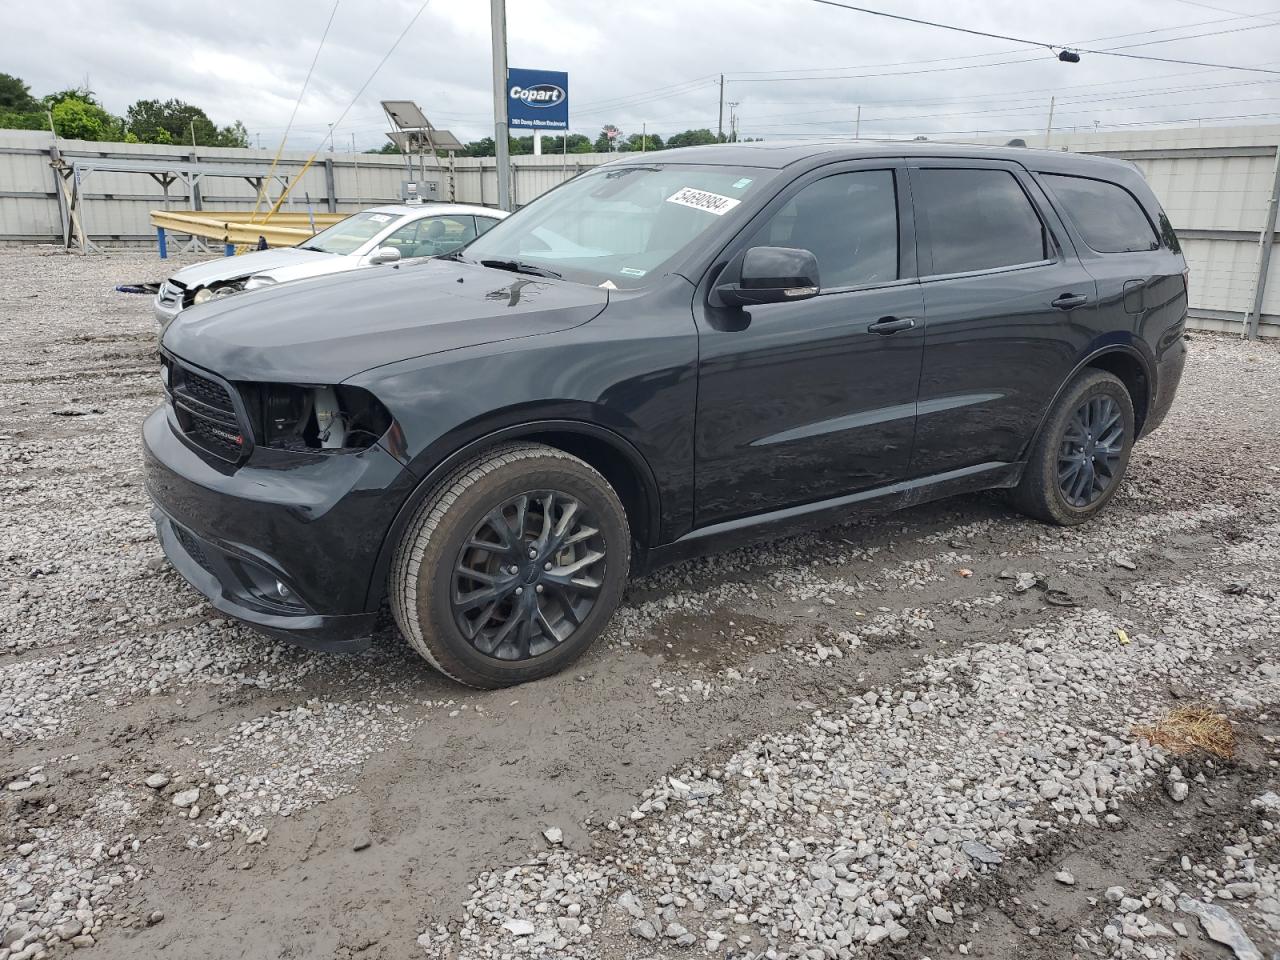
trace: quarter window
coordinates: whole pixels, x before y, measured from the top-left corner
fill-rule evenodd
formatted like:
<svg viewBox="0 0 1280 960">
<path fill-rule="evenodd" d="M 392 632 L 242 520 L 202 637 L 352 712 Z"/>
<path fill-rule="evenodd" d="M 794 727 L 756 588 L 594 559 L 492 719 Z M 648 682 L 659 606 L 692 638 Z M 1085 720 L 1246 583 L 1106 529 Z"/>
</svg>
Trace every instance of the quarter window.
<svg viewBox="0 0 1280 960">
<path fill-rule="evenodd" d="M 837 174 L 808 184 L 771 217 L 754 235 L 749 246 L 776 246 L 806 249 L 814 254 L 818 262 L 820 283 L 824 289 L 852 287 L 891 281 L 899 277 L 898 223 L 894 173 L 888 169 Z"/>
<path fill-rule="evenodd" d="M 1041 178 L 1061 204 L 1089 247 L 1100 254 L 1153 250 L 1159 248 L 1159 241 L 1151 223 L 1132 194 L 1118 185 L 1104 181 L 1066 175 L 1046 174 Z"/>
<path fill-rule="evenodd" d="M 926 168 L 913 171 L 913 186 L 919 185 L 917 204 L 927 215 L 932 252 L 932 274 L 949 274 L 992 269 L 1048 260 L 1047 234 L 1033 206 L 1011 172 L 992 169 Z"/>
</svg>

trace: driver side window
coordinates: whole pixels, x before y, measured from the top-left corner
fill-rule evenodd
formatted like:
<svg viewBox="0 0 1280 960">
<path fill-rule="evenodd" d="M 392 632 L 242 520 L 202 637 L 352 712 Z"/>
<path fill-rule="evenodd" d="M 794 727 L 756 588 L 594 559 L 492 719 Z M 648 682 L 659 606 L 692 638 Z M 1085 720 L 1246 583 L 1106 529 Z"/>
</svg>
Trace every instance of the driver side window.
<svg viewBox="0 0 1280 960">
<path fill-rule="evenodd" d="M 389 235 L 383 244 L 395 247 L 399 250 L 402 259 L 437 256 L 449 253 L 462 247 L 476 236 L 474 220 L 471 216 L 438 216 L 425 218 L 405 225 Z"/>
<path fill-rule="evenodd" d="M 755 234 L 747 246 L 774 246 L 806 249 L 813 253 L 818 260 L 820 282 L 824 291 L 893 281 L 899 278 L 899 249 L 897 203 L 893 170 L 871 170 L 836 174 L 806 185 L 768 220 Z"/>
</svg>

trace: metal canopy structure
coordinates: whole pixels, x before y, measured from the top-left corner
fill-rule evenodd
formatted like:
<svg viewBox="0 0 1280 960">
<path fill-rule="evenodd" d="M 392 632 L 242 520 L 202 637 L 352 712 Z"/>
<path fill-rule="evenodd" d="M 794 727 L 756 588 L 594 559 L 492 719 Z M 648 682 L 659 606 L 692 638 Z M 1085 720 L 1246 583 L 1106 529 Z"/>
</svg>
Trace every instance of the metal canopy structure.
<svg viewBox="0 0 1280 960">
<path fill-rule="evenodd" d="M 264 165 L 205 163 L 196 161 L 90 158 L 71 158 L 69 163 L 55 150 L 51 164 L 60 177 L 58 197 L 62 226 L 64 248 L 77 247 L 82 254 L 103 251 L 91 238 L 87 215 L 84 183 L 94 172 L 133 173 L 146 174 L 162 186 L 165 208 L 169 209 L 169 189 L 177 181 L 185 185 L 191 211 L 202 210 L 200 183 L 205 177 L 223 177 L 242 178 L 258 190 L 267 175 Z M 286 173 L 275 173 L 270 179 L 280 184 L 282 190 L 287 188 L 290 178 Z M 198 237 L 192 236 L 184 250 L 201 250 L 204 246 Z"/>
</svg>

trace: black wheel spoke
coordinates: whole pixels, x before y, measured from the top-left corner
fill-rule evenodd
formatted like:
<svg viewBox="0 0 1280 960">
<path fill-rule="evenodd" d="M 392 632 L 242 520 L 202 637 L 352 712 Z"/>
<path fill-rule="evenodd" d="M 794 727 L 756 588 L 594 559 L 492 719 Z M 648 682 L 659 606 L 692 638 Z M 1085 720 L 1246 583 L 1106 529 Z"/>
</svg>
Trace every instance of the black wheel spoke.
<svg viewBox="0 0 1280 960">
<path fill-rule="evenodd" d="M 543 655 L 571 637 L 587 619 L 603 588 L 607 545 L 588 504 L 557 490 L 533 490 L 509 499 L 488 512 L 462 544 L 452 572 L 452 613 L 464 637 L 478 652 L 502 661 L 520 661 Z"/>
</svg>

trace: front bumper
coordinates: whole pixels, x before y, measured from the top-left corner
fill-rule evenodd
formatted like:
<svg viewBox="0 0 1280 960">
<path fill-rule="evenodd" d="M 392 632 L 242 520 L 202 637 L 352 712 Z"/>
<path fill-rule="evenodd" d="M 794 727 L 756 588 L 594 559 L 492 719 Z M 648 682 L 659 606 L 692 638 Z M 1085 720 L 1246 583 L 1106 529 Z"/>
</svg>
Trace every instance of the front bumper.
<svg viewBox="0 0 1280 960">
<path fill-rule="evenodd" d="M 181 438 L 167 406 L 159 408 L 146 420 L 143 430 L 147 491 L 155 506 L 153 514 L 162 548 L 175 569 L 219 610 L 263 632 L 313 649 L 355 651 L 367 646 L 382 593 L 370 583 L 382 543 L 396 512 L 417 481 L 379 445 L 357 454 L 269 457 L 269 451 L 259 451 L 238 469 L 210 462 Z"/>
</svg>

